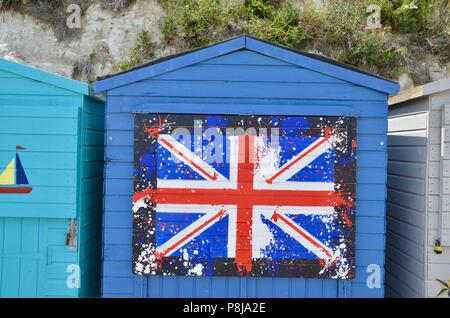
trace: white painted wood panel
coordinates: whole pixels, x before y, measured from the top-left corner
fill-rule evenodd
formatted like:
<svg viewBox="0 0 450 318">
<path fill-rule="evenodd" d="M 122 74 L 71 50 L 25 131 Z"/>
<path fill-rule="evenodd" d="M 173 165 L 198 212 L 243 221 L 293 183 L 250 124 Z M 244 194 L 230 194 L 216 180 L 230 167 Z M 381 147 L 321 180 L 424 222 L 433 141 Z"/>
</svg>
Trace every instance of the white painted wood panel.
<svg viewBox="0 0 450 318">
<path fill-rule="evenodd" d="M 425 269 L 426 215 L 426 205 L 425 195 L 428 188 L 427 169 L 428 121 L 428 98 L 423 98 L 403 103 L 389 108 L 388 130 L 388 183 L 387 216 L 386 275 L 386 295 L 394 297 L 422 297 L 425 293 Z"/>
<path fill-rule="evenodd" d="M 388 176 L 389 184 L 387 210 L 388 215 L 387 230 L 386 295 L 397 297 L 435 297 L 441 287 L 437 282 L 436 278 L 446 281 L 450 279 L 450 246 L 444 246 L 442 254 L 435 254 L 434 249 L 435 240 L 440 238 L 442 245 L 450 244 L 450 81 L 442 81 L 424 85 L 422 97 L 414 96 L 409 100 L 401 99 L 389 109 L 389 122 L 388 143 L 389 147 Z M 425 189 L 424 195 L 419 196 L 413 185 L 420 183 L 412 182 L 402 185 L 402 181 L 410 180 L 408 178 L 423 178 Z M 426 205 L 422 207 L 420 198 L 425 199 Z M 426 141 L 423 147 L 420 136 Z M 415 167 L 421 167 L 415 172 Z M 422 120 L 426 117 L 425 124 Z M 418 149 L 423 149 L 424 154 Z"/>
<path fill-rule="evenodd" d="M 450 207 L 446 203 L 450 201 L 450 177 L 445 176 L 448 172 L 442 171 L 442 174 L 440 186 L 441 203 L 440 210 L 439 221 L 441 240 L 442 245 L 446 246 L 450 246 Z M 441 164 L 444 169 L 448 167 L 450 162 L 450 95 L 446 95 L 449 97 L 448 104 L 442 106 L 442 111 L 441 148 Z M 450 263 L 448 267 L 450 268 Z"/>
<path fill-rule="evenodd" d="M 425 111 L 424 113 L 420 113 L 407 116 L 402 116 L 392 117 L 388 119 L 388 131 L 391 132 L 409 131 L 422 130 L 426 130 L 427 126 L 427 114 Z"/>
</svg>

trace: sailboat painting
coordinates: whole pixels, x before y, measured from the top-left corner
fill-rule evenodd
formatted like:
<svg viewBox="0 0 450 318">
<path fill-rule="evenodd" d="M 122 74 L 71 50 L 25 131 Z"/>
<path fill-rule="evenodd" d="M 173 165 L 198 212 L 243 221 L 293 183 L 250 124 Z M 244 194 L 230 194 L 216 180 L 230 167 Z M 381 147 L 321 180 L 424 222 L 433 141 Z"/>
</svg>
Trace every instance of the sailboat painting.
<svg viewBox="0 0 450 318">
<path fill-rule="evenodd" d="M 15 155 L 6 167 L 0 174 L 0 194 L 27 194 L 32 191 L 32 187 L 28 186 L 29 183 L 23 167 L 19 156 L 17 151 Z M 25 148 L 21 146 L 16 146 L 16 150 L 24 150 Z"/>
</svg>

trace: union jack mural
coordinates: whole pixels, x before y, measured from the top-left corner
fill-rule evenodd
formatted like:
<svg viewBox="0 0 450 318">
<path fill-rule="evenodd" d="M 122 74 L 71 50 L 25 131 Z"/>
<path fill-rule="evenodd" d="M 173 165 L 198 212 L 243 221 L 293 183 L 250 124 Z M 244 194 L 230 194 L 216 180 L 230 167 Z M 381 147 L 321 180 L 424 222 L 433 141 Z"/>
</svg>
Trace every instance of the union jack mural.
<svg viewBox="0 0 450 318">
<path fill-rule="evenodd" d="M 252 276 L 313 277 L 344 279 L 354 277 L 355 192 L 356 174 L 356 119 L 351 117 L 250 116 L 218 115 L 138 114 L 135 117 L 135 143 L 133 217 L 133 272 L 140 275 Z"/>
</svg>

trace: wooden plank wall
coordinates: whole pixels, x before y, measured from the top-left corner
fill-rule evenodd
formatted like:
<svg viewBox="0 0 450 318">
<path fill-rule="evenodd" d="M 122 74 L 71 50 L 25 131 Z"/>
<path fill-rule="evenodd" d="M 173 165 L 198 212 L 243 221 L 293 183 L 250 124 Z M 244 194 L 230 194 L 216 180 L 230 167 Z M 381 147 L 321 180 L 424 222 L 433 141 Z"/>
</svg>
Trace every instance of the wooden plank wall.
<svg viewBox="0 0 450 318">
<path fill-rule="evenodd" d="M 385 94 L 352 84 L 249 51 L 238 51 L 172 72 L 115 89 L 108 92 L 106 128 L 106 157 L 103 273 L 102 282 L 102 297 L 383 297 L 384 285 L 379 288 L 367 288 L 367 265 L 376 264 L 381 267 L 381 281 L 384 282 L 385 213 L 387 150 L 386 146 L 387 118 L 387 98 Z M 182 105 L 197 104 L 218 109 L 223 104 L 249 105 L 277 105 L 281 111 L 293 114 L 302 114 L 302 108 L 317 109 L 317 115 L 324 115 L 334 107 L 350 107 L 361 114 L 358 123 L 357 219 L 356 224 L 356 279 L 346 282 L 338 282 L 333 280 L 274 278 L 200 277 L 137 277 L 132 274 L 131 253 L 131 199 L 133 188 L 132 174 L 133 168 L 133 108 L 145 103 L 170 104 L 166 111 L 185 109 L 186 113 L 193 110 Z M 258 108 L 253 108 L 254 113 L 258 113 Z"/>
<path fill-rule="evenodd" d="M 0 297 L 77 297 L 77 290 L 66 288 L 67 264 L 77 263 L 77 252 L 67 248 L 64 243 L 69 219 L 76 216 L 77 171 L 78 113 L 81 102 L 80 95 L 45 83 L 21 77 L 11 73 L 0 71 L 0 172 L 4 169 L 15 153 L 15 146 L 20 145 L 27 148 L 19 154 L 33 190 L 29 195 L 8 195 L 0 194 Z"/>
<path fill-rule="evenodd" d="M 79 261 L 81 272 L 81 284 L 80 297 L 96 297 L 100 296 L 100 282 L 102 246 L 102 235 L 103 189 L 104 155 L 104 135 L 105 107 L 103 103 L 86 97 L 84 98 L 82 127 L 82 145 L 80 155 L 80 163 L 81 167 L 80 176 L 82 186 L 79 194 L 80 202 L 79 227 Z"/>
<path fill-rule="evenodd" d="M 426 239 L 425 225 L 426 219 L 426 190 L 428 119 L 428 98 L 421 99 L 390 107 L 389 113 L 388 138 L 389 149 L 388 158 L 388 184 L 387 217 L 386 272 L 386 297 L 423 297 L 424 293 L 425 257 L 424 243 Z"/>
<path fill-rule="evenodd" d="M 69 249 L 63 244 L 67 230 L 68 221 L 64 219 L 34 218 L 15 218 L 8 217 L 0 219 L 0 297 L 77 297 L 78 289 L 70 289 L 66 287 L 67 271 L 67 265 L 77 263 L 77 252 Z"/>
<path fill-rule="evenodd" d="M 436 279 L 440 279 L 447 282 L 450 278 L 450 169 L 450 105 L 450 93 L 449 91 L 434 95 L 432 95 L 430 105 L 430 127 L 429 150 L 430 168 L 429 166 L 428 209 L 428 226 L 427 255 L 428 265 L 426 281 L 427 287 L 427 291 L 426 296 L 434 298 L 442 287 L 437 283 Z M 441 237 L 443 248 L 442 254 L 435 254 L 433 250 L 435 241 L 440 235 Z M 442 216 L 439 215 L 439 209 L 442 213 Z M 439 234 L 439 228 L 443 229 Z M 440 135 L 444 132 L 444 136 Z"/>
</svg>

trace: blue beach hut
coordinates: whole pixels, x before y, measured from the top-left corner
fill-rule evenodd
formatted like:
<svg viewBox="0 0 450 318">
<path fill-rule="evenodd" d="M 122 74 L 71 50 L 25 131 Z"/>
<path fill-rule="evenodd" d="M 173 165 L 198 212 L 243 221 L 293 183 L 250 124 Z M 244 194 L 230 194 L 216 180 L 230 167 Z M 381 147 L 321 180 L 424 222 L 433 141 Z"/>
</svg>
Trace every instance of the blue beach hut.
<svg viewBox="0 0 450 318">
<path fill-rule="evenodd" d="M 89 85 L 0 58 L 0 297 L 78 297 L 99 296 L 100 287 L 102 186 L 103 172 L 104 100 L 98 95 L 93 94 Z"/>
<path fill-rule="evenodd" d="M 102 297 L 384 297 L 384 288 L 387 103 L 388 94 L 397 94 L 399 86 L 393 82 L 320 56 L 296 51 L 248 36 L 241 36 L 217 44 L 168 57 L 102 79 L 94 84 L 95 92 L 106 92 L 106 150 L 102 293 Z M 280 128 L 279 144 L 273 153 L 268 151 L 277 136 L 271 132 L 268 141 L 246 133 L 224 138 L 231 146 L 218 152 L 220 158 L 230 158 L 232 162 L 206 161 L 208 147 L 215 139 L 209 139 L 195 147 L 190 134 L 198 128 L 204 139 L 208 128 L 221 132 L 228 128 L 250 129 L 255 128 Z M 266 161 L 269 172 L 261 172 L 262 161 L 251 163 L 251 155 L 239 156 L 252 148 Z M 174 128 L 180 128 L 178 137 L 174 137 Z"/>
</svg>

